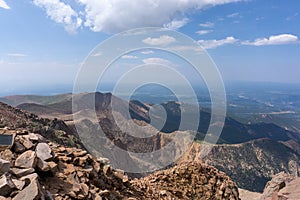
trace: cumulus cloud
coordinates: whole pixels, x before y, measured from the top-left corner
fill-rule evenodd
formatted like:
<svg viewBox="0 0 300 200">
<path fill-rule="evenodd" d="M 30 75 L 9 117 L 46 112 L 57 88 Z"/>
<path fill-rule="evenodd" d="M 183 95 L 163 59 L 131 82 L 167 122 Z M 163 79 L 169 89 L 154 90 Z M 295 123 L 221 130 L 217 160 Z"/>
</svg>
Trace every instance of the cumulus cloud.
<svg viewBox="0 0 300 200">
<path fill-rule="evenodd" d="M 213 30 L 200 30 L 196 32 L 197 34 L 202 35 L 203 35 L 213 32 Z"/>
<path fill-rule="evenodd" d="M 169 66 L 175 66 L 173 65 L 175 64 L 170 61 L 166 59 L 153 57 L 154 58 L 149 58 L 143 59 L 143 62 L 146 64 L 157 64 Z"/>
<path fill-rule="evenodd" d="M 173 37 L 167 35 L 163 35 L 157 38 L 153 38 L 149 37 L 143 40 L 144 43 L 149 45 L 162 46 L 166 46 L 172 43 L 176 42 L 176 39 Z"/>
<path fill-rule="evenodd" d="M 83 20 L 79 17 L 77 12 L 73 10 L 71 6 L 64 3 L 59 0 L 33 0 L 33 3 L 37 6 L 43 8 L 51 19 L 57 23 L 64 25 L 65 29 L 69 32 L 72 33 L 76 31 L 76 29 L 80 27 Z"/>
<path fill-rule="evenodd" d="M 0 8 L 6 9 L 10 9 L 10 8 L 6 2 L 4 0 L 0 0 Z"/>
<path fill-rule="evenodd" d="M 199 10 L 209 6 L 214 6 L 245 0 L 142 0 L 112 0 L 78 0 L 74 1 L 80 5 L 75 12 L 70 5 L 59 0 L 33 0 L 34 4 L 45 9 L 49 17 L 57 23 L 64 24 L 67 30 L 73 31 L 83 25 L 96 32 L 114 33 L 134 28 L 149 27 L 167 27 L 173 29 L 177 29 L 185 25 L 189 20 L 186 14 L 192 10 Z"/>
<path fill-rule="evenodd" d="M 137 59 L 138 57 L 137 56 L 129 55 L 123 55 L 122 58 L 125 59 Z"/>
<path fill-rule="evenodd" d="M 255 40 L 251 42 L 252 41 L 246 41 L 242 42 L 242 44 L 247 45 L 259 46 L 270 45 L 278 45 L 289 44 L 298 43 L 299 41 L 297 36 L 290 34 L 282 34 L 278 35 L 271 36 L 268 38 L 261 38 L 255 39 Z"/>
<path fill-rule="evenodd" d="M 211 49 L 222 46 L 228 44 L 233 44 L 238 42 L 238 39 L 236 39 L 233 37 L 227 37 L 227 38 L 219 40 L 198 40 L 199 45 L 200 45 L 205 49 Z"/>
</svg>

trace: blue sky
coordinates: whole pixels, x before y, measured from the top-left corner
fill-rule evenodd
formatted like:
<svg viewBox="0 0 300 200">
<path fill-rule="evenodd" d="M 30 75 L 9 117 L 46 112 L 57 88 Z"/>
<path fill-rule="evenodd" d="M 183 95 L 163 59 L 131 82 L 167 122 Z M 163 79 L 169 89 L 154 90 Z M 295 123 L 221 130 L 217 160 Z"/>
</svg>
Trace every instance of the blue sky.
<svg viewBox="0 0 300 200">
<path fill-rule="evenodd" d="M 127 0 L 35 0 L 22 1 L 0 0 L 0 67 L 2 75 L 0 82 L 2 93 L 8 94 L 22 90 L 30 93 L 30 88 L 39 87 L 51 88 L 66 85 L 72 85 L 80 65 L 94 47 L 114 34 L 129 29 L 153 26 L 158 27 L 165 27 L 176 30 L 189 36 L 205 48 L 218 67 L 224 80 L 240 80 L 300 83 L 300 2 L 296 0 L 210 0 Z M 150 54 L 141 58 L 143 60 L 148 59 L 158 59 L 160 55 Z M 136 56 L 127 57 L 126 62 L 136 63 Z M 175 63 L 176 59 L 164 57 L 162 62 L 169 61 Z"/>
</svg>

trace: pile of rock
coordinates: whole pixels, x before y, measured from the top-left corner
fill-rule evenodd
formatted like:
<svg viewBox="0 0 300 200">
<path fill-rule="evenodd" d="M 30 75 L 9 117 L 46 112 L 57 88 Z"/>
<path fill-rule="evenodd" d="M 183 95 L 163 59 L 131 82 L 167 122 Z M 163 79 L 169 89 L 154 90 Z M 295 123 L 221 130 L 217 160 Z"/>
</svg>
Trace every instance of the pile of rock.
<svg viewBox="0 0 300 200">
<path fill-rule="evenodd" d="M 56 199 L 60 200 L 73 199 L 91 199 L 95 200 L 106 199 L 126 199 L 130 200 L 139 199 L 238 199 L 238 191 L 236 185 L 223 173 L 212 167 L 197 162 L 185 163 L 163 171 L 159 171 L 141 179 L 129 180 L 127 175 L 121 170 L 113 169 L 109 164 L 109 160 L 104 158 L 97 159 L 84 150 L 76 148 L 64 146 L 50 141 L 38 134 L 25 131 L 14 131 L 10 131 L 14 136 L 14 142 L 12 146 L 0 151 L 0 200 L 5 199 L 19 200 Z"/>
<path fill-rule="evenodd" d="M 224 173 L 220 172 L 215 168 L 211 166 L 208 166 L 199 162 L 187 162 L 189 163 L 184 163 L 169 169 L 161 171 L 159 171 L 141 179 L 132 180 L 132 184 L 141 192 L 145 194 L 147 199 L 218 199 L 239 199 L 238 189 L 234 182 L 227 176 Z"/>
<path fill-rule="evenodd" d="M 29 133 L 26 131 L 20 132 L 16 132 L 14 143 L 11 149 L 8 148 L 0 152 L 0 199 L 26 200 L 33 199 L 117 199 L 138 196 L 135 191 L 131 189 L 128 178 L 122 170 L 115 170 L 110 167 L 107 159 L 99 159 L 97 160 L 85 151 L 80 149 L 65 147 L 48 141 L 39 134 Z"/>
</svg>

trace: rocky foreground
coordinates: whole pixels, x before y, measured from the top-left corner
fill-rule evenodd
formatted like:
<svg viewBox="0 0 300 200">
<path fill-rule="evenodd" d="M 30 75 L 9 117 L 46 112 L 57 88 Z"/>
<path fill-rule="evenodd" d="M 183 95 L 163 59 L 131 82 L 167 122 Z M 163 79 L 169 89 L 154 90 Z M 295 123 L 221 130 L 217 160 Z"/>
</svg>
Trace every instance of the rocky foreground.
<svg viewBox="0 0 300 200">
<path fill-rule="evenodd" d="M 109 160 L 102 158 L 97 159 L 84 150 L 76 148 L 66 147 L 50 141 L 38 134 L 29 132 L 25 130 L 19 131 L 5 129 L 1 129 L 0 134 L 10 134 L 14 135 L 14 140 L 13 145 L 4 147 L 0 150 L 0 199 L 26 200 L 43 199 L 91 199 L 95 200 L 106 199 L 212 199 L 239 199 L 237 186 L 230 179 L 230 178 L 213 167 L 196 162 L 185 163 L 163 171 L 159 171 L 141 179 L 129 180 L 127 175 L 121 170 L 113 169 L 109 164 Z"/>
<path fill-rule="evenodd" d="M 259 193 L 247 191 L 248 190 L 239 189 L 239 192 L 241 200 L 250 200 L 248 199 L 255 200 L 299 200 L 300 198 L 300 177 L 282 172 L 273 176 L 272 180 L 268 181 L 264 189 L 263 193 Z"/>
</svg>

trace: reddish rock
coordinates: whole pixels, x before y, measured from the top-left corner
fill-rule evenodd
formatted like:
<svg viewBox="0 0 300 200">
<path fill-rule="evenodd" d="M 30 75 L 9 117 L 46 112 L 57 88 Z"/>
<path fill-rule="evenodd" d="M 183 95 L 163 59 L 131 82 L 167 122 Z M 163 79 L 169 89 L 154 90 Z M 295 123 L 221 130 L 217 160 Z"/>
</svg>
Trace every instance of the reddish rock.
<svg viewBox="0 0 300 200">
<path fill-rule="evenodd" d="M 46 142 L 46 140 L 43 136 L 39 135 L 41 134 L 29 133 L 27 137 L 28 137 L 28 139 L 34 142 L 41 142 L 39 143 L 43 142 Z"/>
<path fill-rule="evenodd" d="M 39 170 L 43 172 L 46 172 L 50 170 L 50 167 L 48 163 L 38 158 L 37 161 L 38 159 L 37 164 L 38 171 Z"/>
<path fill-rule="evenodd" d="M 21 144 L 24 146 L 26 150 L 32 149 L 31 148 L 35 145 L 26 137 L 22 136 L 18 136 L 18 140 L 20 143 Z"/>
</svg>

